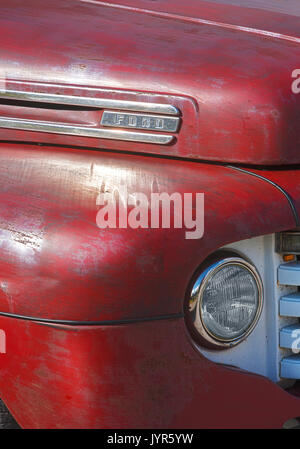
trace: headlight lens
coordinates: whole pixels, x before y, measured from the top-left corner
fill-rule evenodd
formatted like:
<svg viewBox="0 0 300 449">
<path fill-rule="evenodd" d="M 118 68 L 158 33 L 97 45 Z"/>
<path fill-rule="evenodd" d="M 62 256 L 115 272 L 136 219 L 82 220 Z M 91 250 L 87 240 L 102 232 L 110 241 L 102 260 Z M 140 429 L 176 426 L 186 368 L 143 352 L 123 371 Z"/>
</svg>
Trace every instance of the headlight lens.
<svg viewBox="0 0 300 449">
<path fill-rule="evenodd" d="M 237 257 L 231 257 L 219 261 L 208 267 L 198 278 L 193 287 L 189 304 L 189 309 L 195 329 L 210 343 L 217 346 L 227 347 L 237 343 L 247 336 L 256 323 L 260 313 L 262 305 L 262 285 L 258 274 L 255 268 L 250 264 L 241 258 Z"/>
</svg>

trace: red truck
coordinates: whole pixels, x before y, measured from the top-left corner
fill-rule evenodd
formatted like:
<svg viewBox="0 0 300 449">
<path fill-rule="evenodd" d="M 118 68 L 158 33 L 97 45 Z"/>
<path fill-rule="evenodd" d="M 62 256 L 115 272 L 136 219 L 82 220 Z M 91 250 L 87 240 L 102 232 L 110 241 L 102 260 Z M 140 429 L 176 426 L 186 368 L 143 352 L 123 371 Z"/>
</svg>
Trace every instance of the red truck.
<svg viewBox="0 0 300 449">
<path fill-rule="evenodd" d="M 300 167 L 300 6 L 297 0 L 276 1 L 128 0 L 51 0 L 1 0 L 0 15 L 0 394 L 3 410 L 9 410 L 21 428 L 167 428 L 278 428 L 299 426 L 300 411 Z"/>
</svg>

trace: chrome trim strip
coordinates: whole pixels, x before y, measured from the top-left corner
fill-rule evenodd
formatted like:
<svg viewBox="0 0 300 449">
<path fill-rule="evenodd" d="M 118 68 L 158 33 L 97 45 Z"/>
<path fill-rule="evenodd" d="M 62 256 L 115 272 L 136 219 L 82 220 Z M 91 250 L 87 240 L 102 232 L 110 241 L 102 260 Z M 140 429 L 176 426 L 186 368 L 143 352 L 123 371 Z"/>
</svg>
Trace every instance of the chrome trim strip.
<svg viewBox="0 0 300 449">
<path fill-rule="evenodd" d="M 43 122 L 35 121 L 31 120 L 11 119 L 0 117 L 0 128 L 14 129 L 27 131 L 59 134 L 74 135 L 84 137 L 89 137 L 105 139 L 121 140 L 157 144 L 161 144 L 165 145 L 170 143 L 173 140 L 174 136 L 166 134 L 135 132 L 111 129 L 90 128 L 81 126 L 74 126 L 55 123 Z"/>
<path fill-rule="evenodd" d="M 173 319 L 180 319 L 184 317 L 184 313 L 177 313 L 165 315 L 149 316 L 138 318 L 128 318 L 116 320 L 89 321 L 69 320 L 55 319 L 41 318 L 33 316 L 22 315 L 5 312 L 0 312 L 0 316 L 8 317 L 9 318 L 18 319 L 35 322 L 38 324 L 51 325 L 81 326 L 107 326 L 122 325 L 134 323 L 155 321 L 159 321 Z"/>
<path fill-rule="evenodd" d="M 151 103 L 135 101 L 129 101 L 108 99 L 98 98 L 73 96 L 42 93 L 7 90 L 0 91 L 0 98 L 5 99 L 24 101 L 39 102 L 65 105 L 80 106 L 98 108 L 104 108 L 142 112 L 173 115 L 177 116 L 180 112 L 175 106 L 167 104 Z"/>
</svg>

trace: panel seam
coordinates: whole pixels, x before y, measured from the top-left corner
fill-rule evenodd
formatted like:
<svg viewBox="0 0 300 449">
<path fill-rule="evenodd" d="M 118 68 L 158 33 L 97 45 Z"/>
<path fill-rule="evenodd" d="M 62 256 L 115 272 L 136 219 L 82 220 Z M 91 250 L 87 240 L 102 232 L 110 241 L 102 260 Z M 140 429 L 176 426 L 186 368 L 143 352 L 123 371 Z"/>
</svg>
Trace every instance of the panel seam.
<svg viewBox="0 0 300 449">
<path fill-rule="evenodd" d="M 152 317 L 136 318 L 132 318 L 116 320 L 89 321 L 71 320 L 51 319 L 27 316 L 5 312 L 0 312 L 0 316 L 17 319 L 35 322 L 37 323 L 46 324 L 52 325 L 53 324 L 75 326 L 112 326 L 128 324 L 133 324 L 143 322 L 158 321 L 183 318 L 185 314 L 180 313 L 164 315 L 160 315 Z"/>
<path fill-rule="evenodd" d="M 300 226 L 300 223 L 297 211 L 294 203 L 292 198 L 286 190 L 285 190 L 279 185 L 273 181 L 263 176 L 241 168 L 230 165 L 226 165 L 226 167 L 235 170 L 248 174 L 264 181 L 276 188 L 284 195 L 288 202 L 294 217 L 296 224 L 297 227 Z"/>
</svg>

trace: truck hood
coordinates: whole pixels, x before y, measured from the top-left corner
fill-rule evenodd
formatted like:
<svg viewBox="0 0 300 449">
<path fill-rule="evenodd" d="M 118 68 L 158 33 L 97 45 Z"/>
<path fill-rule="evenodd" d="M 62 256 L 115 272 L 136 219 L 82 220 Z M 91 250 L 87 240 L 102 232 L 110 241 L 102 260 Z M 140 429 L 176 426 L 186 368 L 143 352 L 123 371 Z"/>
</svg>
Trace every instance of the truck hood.
<svg viewBox="0 0 300 449">
<path fill-rule="evenodd" d="M 261 165 L 300 164 L 300 84 L 297 80 L 300 76 L 300 18 L 294 3 L 290 10 L 285 13 L 278 12 L 278 2 L 269 1 L 270 7 L 263 9 L 247 8 L 221 2 L 149 0 L 131 0 L 103 2 L 95 0 L 71 0 L 44 2 L 40 0 L 11 0 L 2 2 L 0 22 L 0 69 L 3 83 L 0 104 L 0 117 L 5 118 L 32 121 L 37 119 L 44 121 L 98 129 L 104 108 L 63 107 L 55 104 L 47 107 L 47 100 L 33 105 L 31 101 L 6 96 L 11 92 L 33 92 L 46 94 L 119 99 L 153 104 L 158 103 L 176 107 L 181 125 L 169 144 L 129 142 L 121 139 L 72 136 L 26 129 L 14 129 L 3 121 L 0 131 L 0 139 L 75 145 L 148 153 L 215 161 Z M 247 1 L 246 6 L 253 6 L 256 2 Z"/>
</svg>

